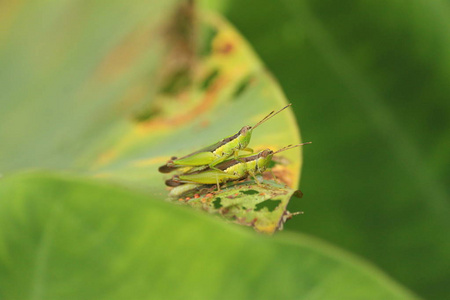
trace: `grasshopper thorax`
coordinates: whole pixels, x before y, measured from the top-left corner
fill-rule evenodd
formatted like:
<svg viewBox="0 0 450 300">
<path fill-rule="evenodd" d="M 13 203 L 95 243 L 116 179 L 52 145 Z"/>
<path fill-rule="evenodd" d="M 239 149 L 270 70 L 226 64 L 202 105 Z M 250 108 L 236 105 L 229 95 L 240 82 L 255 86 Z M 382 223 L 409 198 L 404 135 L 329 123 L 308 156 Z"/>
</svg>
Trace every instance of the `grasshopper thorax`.
<svg viewBox="0 0 450 300">
<path fill-rule="evenodd" d="M 258 154 L 257 165 L 257 166 L 261 173 L 262 172 L 268 167 L 271 161 L 274 154 L 274 152 L 273 151 L 269 149 L 265 149 Z"/>
<path fill-rule="evenodd" d="M 239 144 L 239 148 L 242 149 L 246 148 L 249 143 L 250 143 L 252 131 L 252 127 L 247 125 L 247 126 L 242 127 L 242 128 L 239 132 L 238 142 Z"/>
</svg>

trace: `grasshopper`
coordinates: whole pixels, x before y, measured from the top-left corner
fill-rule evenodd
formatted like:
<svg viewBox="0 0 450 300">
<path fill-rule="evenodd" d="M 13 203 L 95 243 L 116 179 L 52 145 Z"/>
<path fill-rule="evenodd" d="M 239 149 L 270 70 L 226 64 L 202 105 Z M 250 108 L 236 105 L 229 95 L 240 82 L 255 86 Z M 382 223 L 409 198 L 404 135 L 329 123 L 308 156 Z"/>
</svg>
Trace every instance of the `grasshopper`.
<svg viewBox="0 0 450 300">
<path fill-rule="evenodd" d="M 250 141 L 253 130 L 291 105 L 290 103 L 276 112 L 274 111 L 271 112 L 256 124 L 253 126 L 244 126 L 235 134 L 226 138 L 216 143 L 180 158 L 174 157 L 165 164 L 159 168 L 159 172 L 164 173 L 169 173 L 180 168 L 193 167 L 190 171 L 195 170 L 200 170 L 208 168 L 218 171 L 222 171 L 214 166 L 223 162 L 233 155 L 237 160 L 239 151 L 245 151 L 253 153 L 252 149 L 247 147 Z"/>
<path fill-rule="evenodd" d="M 265 149 L 254 155 L 242 156 L 237 159 L 231 159 L 216 165 L 217 170 L 210 168 L 203 170 L 187 173 L 180 175 L 175 175 L 173 178 L 166 181 L 167 186 L 177 187 L 186 184 L 196 184 L 200 185 L 205 184 L 217 184 L 218 190 L 220 190 L 220 184 L 229 181 L 241 180 L 251 175 L 259 186 L 262 183 L 257 179 L 256 174 L 261 174 L 267 169 L 274 155 L 281 152 L 310 143 L 310 142 L 294 145 L 289 145 L 275 152 L 269 149 Z"/>
</svg>

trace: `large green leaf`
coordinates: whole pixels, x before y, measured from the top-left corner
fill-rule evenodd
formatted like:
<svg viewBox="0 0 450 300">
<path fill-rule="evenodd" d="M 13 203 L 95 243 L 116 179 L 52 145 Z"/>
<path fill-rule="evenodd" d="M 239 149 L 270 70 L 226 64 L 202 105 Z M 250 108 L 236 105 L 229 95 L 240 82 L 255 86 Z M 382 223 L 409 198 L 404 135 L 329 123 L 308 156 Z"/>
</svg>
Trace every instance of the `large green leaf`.
<svg viewBox="0 0 450 300">
<path fill-rule="evenodd" d="M 6 299 L 251 299 L 409 299 L 411 296 L 375 269 L 329 246 L 304 236 L 286 235 L 273 239 L 234 227 L 192 210 L 180 208 L 166 202 L 152 200 L 146 195 L 84 179 L 38 173 L 10 177 L 0 182 L 0 298 Z"/>
<path fill-rule="evenodd" d="M 234 133 L 244 125 L 252 125 L 273 109 L 279 109 L 287 103 L 280 89 L 243 38 L 226 22 L 218 17 L 198 13 L 185 3 L 178 7 L 174 1 L 87 1 L 52 1 L 3 1 L 0 6 L 2 31 L 0 35 L 0 85 L 1 95 L 0 126 L 0 170 L 3 176 L 0 182 L 0 230 L 1 296 L 13 299 L 21 296 L 39 299 L 56 298 L 123 298 L 133 291 L 137 298 L 146 298 L 153 289 L 156 296 L 200 295 L 206 297 L 236 295 L 246 299 L 254 294 L 265 296 L 302 294 L 312 298 L 329 295 L 355 297 L 368 294 L 380 298 L 406 298 L 410 296 L 377 271 L 303 235 L 296 235 L 272 240 L 207 216 L 163 202 L 168 192 L 164 185 L 165 176 L 157 172 L 157 167 L 173 155 L 183 155 Z M 252 146 L 256 150 L 268 147 L 275 149 L 301 141 L 292 111 L 287 111 L 260 127 L 253 135 Z M 298 187 L 301 163 L 300 148 L 288 152 L 278 167 L 292 190 Z M 30 176 L 12 177 L 14 173 L 27 169 L 57 169 L 82 177 L 78 179 L 40 173 Z M 283 210 L 289 199 L 284 197 Z"/>
<path fill-rule="evenodd" d="M 430 299 L 442 299 L 448 297 L 447 283 L 450 276 L 450 217 L 449 153 L 450 139 L 450 83 L 450 9 L 447 1 L 431 0 L 397 1 L 384 0 L 360 1 L 268 1 L 228 1 L 227 16 L 250 41 L 280 81 L 288 96 L 292 100 L 305 139 L 314 141 L 314 147 L 305 148 L 305 164 L 302 189 L 308 197 L 301 203 L 292 203 L 295 208 L 305 210 L 305 215 L 288 223 L 287 228 L 312 234 L 338 244 L 371 260 L 401 281 Z"/>
<path fill-rule="evenodd" d="M 204 14 L 199 17 L 202 22 L 200 34 L 203 38 L 201 46 L 202 50 L 194 63 L 193 70 L 186 70 L 184 64 L 167 73 L 161 83 L 162 87 L 144 110 L 139 112 L 139 116 L 149 114 L 149 117 L 143 117 L 134 122 L 129 122 L 117 128 L 113 139 L 100 152 L 95 154 L 85 162 L 90 174 L 161 194 L 165 189 L 161 182 L 171 176 L 158 173 L 157 168 L 173 156 L 183 156 L 238 132 L 245 125 L 254 125 L 271 111 L 280 109 L 286 105 L 286 101 L 278 86 L 265 70 L 245 41 L 230 25 L 218 17 Z M 297 144 L 299 140 L 298 128 L 291 112 L 287 109 L 254 131 L 250 145 L 256 151 L 267 148 L 278 149 L 289 144 Z M 280 172 L 287 173 L 285 182 L 295 189 L 298 185 L 301 164 L 300 147 L 283 153 L 284 158 L 290 163 L 284 165 L 279 164 Z"/>
<path fill-rule="evenodd" d="M 27 60 L 37 52 L 34 47 L 19 51 L 33 36 L 46 34 L 26 22 L 14 22 L 11 30 L 27 37 L 20 43 L 15 43 L 15 34 L 7 36 L 2 58 L 4 78 L 15 72 L 24 80 L 16 80 L 10 85 L 7 80 L 3 89 L 8 95 L 3 113 L 0 137 L 5 144 L 2 150 L 0 165 L 4 173 L 27 167 L 43 167 L 69 169 L 147 191 L 160 198 L 167 193 L 164 183 L 168 176 L 158 173 L 157 168 L 173 155 L 182 156 L 235 133 L 244 125 L 253 125 L 272 110 L 281 108 L 287 104 L 282 93 L 248 45 L 230 25 L 216 16 L 195 13 L 192 6 L 183 4 L 173 16 L 168 7 L 154 7 L 146 13 L 139 11 L 139 16 L 148 18 L 140 24 L 130 25 L 104 40 L 90 42 L 89 25 L 100 21 L 97 15 L 91 22 L 84 6 L 79 7 L 80 12 L 71 22 L 82 20 L 87 28 L 78 35 L 78 47 L 88 48 L 64 52 L 67 41 L 62 39 L 55 40 L 55 34 L 47 36 L 40 51 L 44 58 L 32 63 Z M 298 130 L 291 111 L 285 111 L 254 131 L 250 146 L 257 151 L 268 147 L 274 150 L 299 142 Z M 298 186 L 301 163 L 300 148 L 282 153 L 287 164 L 278 164 L 273 171 L 283 174 L 284 183 L 294 189 Z M 70 13 L 71 5 L 63 5 L 55 11 L 56 16 L 46 18 L 46 31 L 58 25 L 62 28 L 56 35 L 67 36 L 72 34 L 73 26 L 62 26 L 57 22 L 67 22 L 60 17 Z M 282 201 L 281 211 L 270 226 L 259 230 L 271 232 L 277 228 L 293 190 L 278 194 Z M 108 18 L 96 32 L 104 27 L 114 31 L 116 26 Z M 159 9 L 166 19 L 162 21 L 154 17 L 154 9 Z M 121 6 L 107 8 L 112 17 Z M 125 12 L 120 18 L 114 22 L 129 22 Z M 28 10 L 16 8 L 15 15 L 21 16 Z M 135 8 L 126 8 L 135 15 L 140 8 L 140 4 Z M 26 74 L 31 71 L 33 75 L 26 82 Z M 30 8 L 31 13 L 39 14 L 40 10 Z M 58 56 L 50 56 L 55 51 L 63 52 Z M 267 194 L 276 187 L 268 185 Z M 23 85 L 30 95 L 23 95 Z M 91 9 L 101 9 L 93 3 Z M 22 60 L 26 67 L 17 66 Z M 37 107 L 42 109 L 43 113 L 37 113 Z M 64 65 L 67 71 L 60 74 Z"/>
</svg>

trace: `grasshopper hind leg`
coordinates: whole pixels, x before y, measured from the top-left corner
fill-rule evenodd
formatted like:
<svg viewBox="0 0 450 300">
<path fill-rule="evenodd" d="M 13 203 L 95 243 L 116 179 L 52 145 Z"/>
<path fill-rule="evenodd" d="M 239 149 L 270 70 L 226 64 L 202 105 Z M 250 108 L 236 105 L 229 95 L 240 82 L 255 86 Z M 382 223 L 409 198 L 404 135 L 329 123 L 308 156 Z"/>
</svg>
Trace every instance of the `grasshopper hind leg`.
<svg viewBox="0 0 450 300">
<path fill-rule="evenodd" d="M 216 174 L 215 178 L 216 177 L 217 191 L 219 192 L 220 191 L 220 187 L 219 180 L 217 174 Z"/>
</svg>

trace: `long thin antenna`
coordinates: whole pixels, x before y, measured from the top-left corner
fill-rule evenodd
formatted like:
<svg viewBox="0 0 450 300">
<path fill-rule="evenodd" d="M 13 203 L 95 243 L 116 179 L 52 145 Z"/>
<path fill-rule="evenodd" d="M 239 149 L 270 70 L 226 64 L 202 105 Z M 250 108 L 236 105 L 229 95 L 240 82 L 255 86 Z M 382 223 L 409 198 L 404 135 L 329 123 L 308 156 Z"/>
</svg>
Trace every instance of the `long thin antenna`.
<svg viewBox="0 0 450 300">
<path fill-rule="evenodd" d="M 313 143 L 311 142 L 307 142 L 303 143 L 295 145 L 289 145 L 280 149 L 277 151 L 272 154 L 274 154 L 278 153 L 294 148 L 304 145 Z"/>
<path fill-rule="evenodd" d="M 278 111 L 277 112 L 273 111 L 271 112 L 260 121 L 251 128 L 254 129 L 260 125 L 274 116 L 282 111 L 293 104 L 290 103 Z"/>
</svg>

